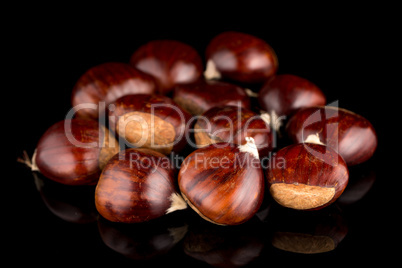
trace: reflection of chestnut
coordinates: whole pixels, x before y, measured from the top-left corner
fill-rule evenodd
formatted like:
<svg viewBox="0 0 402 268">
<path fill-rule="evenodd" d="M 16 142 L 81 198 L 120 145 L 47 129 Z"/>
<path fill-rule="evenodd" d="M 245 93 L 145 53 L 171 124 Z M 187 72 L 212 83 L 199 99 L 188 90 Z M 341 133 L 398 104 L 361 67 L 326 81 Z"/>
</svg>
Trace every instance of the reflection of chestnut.
<svg viewBox="0 0 402 268">
<path fill-rule="evenodd" d="M 276 209 L 272 209 L 270 216 L 272 227 L 274 231 L 272 237 L 272 244 L 275 248 L 286 251 L 295 253 L 312 254 L 328 252 L 334 250 L 347 234 L 348 228 L 338 208 L 334 206 L 326 208 L 320 211 L 309 212 L 297 211 L 292 211 L 277 206 Z"/>
<path fill-rule="evenodd" d="M 261 235 L 262 231 L 259 225 L 254 222 L 252 226 L 247 224 L 244 226 L 240 226 L 222 227 L 204 222 L 191 224 L 188 232 L 183 241 L 184 252 L 188 255 L 196 259 L 207 263 L 210 265 L 217 267 L 241 267 L 249 264 L 257 259 L 260 255 L 264 247 L 264 242 Z"/>
<path fill-rule="evenodd" d="M 72 186 L 60 184 L 43 177 L 41 174 L 36 173 L 32 173 L 34 177 L 36 187 L 40 194 L 44 203 L 51 212 L 58 217 L 68 222 L 77 223 L 88 223 L 95 222 L 98 215 L 93 198 L 95 189 L 95 186 Z"/>
<path fill-rule="evenodd" d="M 129 258 L 137 260 L 149 260 L 168 253 L 178 242 L 180 242 L 187 232 L 187 225 L 183 223 L 175 223 L 165 219 L 152 222 L 142 223 L 137 223 L 134 225 L 129 225 L 110 222 L 99 216 L 98 223 L 98 228 L 102 241 L 111 249 Z"/>
</svg>

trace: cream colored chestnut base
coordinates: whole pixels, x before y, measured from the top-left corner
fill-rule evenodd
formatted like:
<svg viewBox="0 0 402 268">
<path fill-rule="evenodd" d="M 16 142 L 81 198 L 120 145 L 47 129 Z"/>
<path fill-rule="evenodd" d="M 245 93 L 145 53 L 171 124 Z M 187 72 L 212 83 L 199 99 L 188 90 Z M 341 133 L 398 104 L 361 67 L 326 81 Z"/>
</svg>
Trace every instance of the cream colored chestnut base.
<svg viewBox="0 0 402 268">
<path fill-rule="evenodd" d="M 335 194 L 335 188 L 306 185 L 307 184 L 297 184 L 275 183 L 270 188 L 270 192 L 273 198 L 282 206 L 294 209 L 300 210 L 304 210 L 313 209 L 321 206 L 326 204 L 332 200 Z"/>
</svg>

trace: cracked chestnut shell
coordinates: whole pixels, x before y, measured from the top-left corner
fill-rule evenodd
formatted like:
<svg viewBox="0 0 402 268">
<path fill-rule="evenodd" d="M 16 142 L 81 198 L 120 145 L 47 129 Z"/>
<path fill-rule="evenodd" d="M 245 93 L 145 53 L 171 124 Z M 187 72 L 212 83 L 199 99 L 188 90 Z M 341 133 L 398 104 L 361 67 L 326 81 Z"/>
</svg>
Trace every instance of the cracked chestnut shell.
<svg viewBox="0 0 402 268">
<path fill-rule="evenodd" d="M 184 161 L 179 171 L 178 180 L 179 187 L 183 197 L 192 209 L 197 212 L 200 216 L 206 220 L 219 225 L 237 225 L 245 222 L 252 218 L 258 210 L 262 202 L 264 193 L 264 178 L 257 150 L 250 144 L 239 146 L 234 144 L 224 143 L 210 145 L 192 152 Z M 251 149 L 252 153 L 248 150 Z"/>
<path fill-rule="evenodd" d="M 116 100 L 113 104 L 113 109 L 109 109 L 109 118 L 110 128 L 122 138 L 135 147 L 147 148 L 155 150 L 164 154 L 170 154 L 172 151 L 177 152 L 183 149 L 187 144 L 186 139 L 189 127 L 187 123 L 191 117 L 187 112 L 182 109 L 168 97 L 160 95 L 138 94 L 124 96 Z"/>
<path fill-rule="evenodd" d="M 196 50 L 187 44 L 174 40 L 153 40 L 139 47 L 132 55 L 129 63 L 136 68 L 154 77 L 159 87 L 158 93 L 163 94 L 170 93 L 176 85 L 190 83 L 197 81 L 202 76 L 203 66 L 202 59 Z"/>
<path fill-rule="evenodd" d="M 83 74 L 76 83 L 73 89 L 71 99 L 72 105 L 75 110 L 77 117 L 95 119 L 104 116 L 105 108 L 111 103 L 123 95 L 132 94 L 151 94 L 157 91 L 155 80 L 150 76 L 134 68 L 128 64 L 115 62 L 108 62 L 92 67 Z M 105 107 L 101 107 L 99 102 L 104 102 Z M 94 106 L 89 108 L 88 104 Z M 86 107 L 81 107 L 82 105 Z"/>
<path fill-rule="evenodd" d="M 241 145 L 246 143 L 246 137 L 252 137 L 254 140 L 259 152 L 260 157 L 266 156 L 273 147 L 273 134 L 268 122 L 264 121 L 262 116 L 248 109 L 236 106 L 220 106 L 218 107 L 213 107 L 202 114 L 202 117 L 198 118 L 194 126 L 194 135 L 197 146 L 202 147 L 210 144 L 222 142 L 227 142 Z"/>
<path fill-rule="evenodd" d="M 169 159 L 161 153 L 148 149 L 136 149 L 132 148 L 123 151 L 111 158 L 103 170 L 95 190 L 95 202 L 96 208 L 101 215 L 106 219 L 113 222 L 132 223 L 149 221 L 179 209 L 184 209 L 187 207 L 185 202 L 176 192 L 175 171 Z"/>
<path fill-rule="evenodd" d="M 33 160 L 40 172 L 46 177 L 52 180 L 63 184 L 72 185 L 93 185 L 98 181 L 101 171 L 109 159 L 119 151 L 118 143 L 108 129 L 100 125 L 96 121 L 83 119 L 67 119 L 56 123 L 45 132 L 39 140 Z"/>
<path fill-rule="evenodd" d="M 204 76 L 208 79 L 227 78 L 238 82 L 249 83 L 261 83 L 265 81 L 276 73 L 278 66 L 277 56 L 271 46 L 263 40 L 255 36 L 244 33 L 231 31 L 221 33 L 212 39 L 208 45 L 206 50 L 207 68 Z"/>
<path fill-rule="evenodd" d="M 367 119 L 362 116 L 345 109 L 328 106 L 322 106 L 318 107 L 310 107 L 301 109 L 290 118 L 286 127 L 286 131 L 291 139 L 296 143 L 301 143 L 306 141 L 324 144 L 330 147 L 339 153 L 349 166 L 357 165 L 366 161 L 372 157 L 377 147 L 377 134 L 372 124 Z"/>
<path fill-rule="evenodd" d="M 329 147 L 323 145 L 307 143 L 302 143 L 288 146 L 280 150 L 272 156 L 271 165 L 267 170 L 266 174 L 269 190 L 274 200 L 282 206 L 299 210 L 316 210 L 327 206 L 335 201 L 343 192 L 348 182 L 349 176 L 349 172 L 346 163 L 340 155 Z"/>
<path fill-rule="evenodd" d="M 175 88 L 173 99 L 176 103 L 191 114 L 194 115 L 199 115 L 211 108 L 216 106 L 231 105 L 240 106 L 246 108 L 250 108 L 250 99 L 243 88 L 233 84 L 225 82 L 210 80 L 202 80 L 198 82 L 186 85 L 180 85 Z"/>
</svg>

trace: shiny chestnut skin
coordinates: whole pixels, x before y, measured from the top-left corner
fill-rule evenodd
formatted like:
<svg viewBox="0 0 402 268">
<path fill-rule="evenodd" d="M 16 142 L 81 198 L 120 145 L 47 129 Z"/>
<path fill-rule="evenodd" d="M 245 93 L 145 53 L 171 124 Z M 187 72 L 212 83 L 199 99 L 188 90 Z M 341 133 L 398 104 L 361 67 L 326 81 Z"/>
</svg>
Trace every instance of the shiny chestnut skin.
<svg viewBox="0 0 402 268">
<path fill-rule="evenodd" d="M 191 114 L 194 115 L 199 115 L 211 108 L 216 106 L 231 105 L 235 105 L 250 109 L 250 99 L 244 89 L 234 84 L 230 83 L 212 80 L 201 80 L 198 82 L 185 85 L 180 85 L 175 88 L 174 93 L 173 100 L 180 106 Z"/>
<path fill-rule="evenodd" d="M 187 112 L 182 109 L 168 97 L 161 95 L 136 94 L 124 96 L 116 100 L 113 104 L 113 109 L 109 109 L 109 121 L 111 130 L 115 131 L 119 136 L 125 138 L 127 142 L 138 147 L 154 149 L 165 154 L 182 150 L 187 144 L 186 139 L 189 125 L 187 124 L 191 117 Z"/>
<path fill-rule="evenodd" d="M 37 145 L 34 161 L 40 172 L 46 177 L 60 183 L 70 185 L 93 185 L 98 181 L 101 171 L 108 160 L 120 150 L 117 142 L 108 129 L 99 125 L 95 120 L 79 119 L 67 119 L 53 124 L 42 136 Z"/>
<path fill-rule="evenodd" d="M 329 147 L 323 145 L 307 143 L 301 143 L 288 146 L 279 150 L 276 154 L 272 156 L 271 165 L 267 170 L 266 174 L 268 185 L 271 195 L 276 202 L 285 207 L 300 210 L 317 210 L 326 207 L 335 201 L 343 192 L 348 182 L 349 176 L 349 172 L 346 163 L 340 155 Z"/>
<path fill-rule="evenodd" d="M 288 116 L 296 112 L 299 108 L 324 105 L 326 104 L 326 98 L 324 94 L 318 86 L 306 79 L 295 75 L 287 74 L 280 74 L 273 77 L 266 82 L 259 91 L 258 100 L 261 109 L 270 113 L 275 112 L 277 116 Z"/>
<path fill-rule="evenodd" d="M 301 109 L 292 116 L 288 122 L 286 127 L 286 131 L 291 139 L 296 143 L 304 142 L 310 135 L 318 135 L 320 142 L 330 147 L 339 153 L 349 166 L 357 165 L 366 161 L 371 158 L 375 151 L 377 146 L 377 137 L 376 132 L 372 124 L 365 118 L 348 110 L 340 108 L 328 106 L 322 106 L 318 107 L 311 107 Z"/>
<path fill-rule="evenodd" d="M 182 42 L 174 40 L 153 40 L 139 47 L 132 55 L 129 63 L 136 68 L 154 77 L 158 84 L 160 94 L 166 94 L 172 91 L 177 84 L 182 84 L 195 82 L 202 76 L 203 66 L 202 59 L 196 50 L 190 46 Z"/>
<path fill-rule="evenodd" d="M 194 135 L 197 146 L 200 147 L 208 145 L 213 143 L 224 142 L 234 143 L 239 145 L 247 143 L 245 137 L 252 137 L 257 145 L 260 157 L 266 156 L 273 148 L 273 134 L 268 123 L 264 121 L 260 115 L 248 109 L 236 106 L 218 106 L 207 110 L 196 122 L 194 128 Z"/>
<path fill-rule="evenodd" d="M 105 107 L 112 102 L 123 95 L 132 94 L 151 94 L 157 91 L 157 86 L 154 80 L 151 76 L 140 71 L 134 68 L 128 64 L 116 62 L 108 62 L 92 67 L 83 74 L 76 83 L 73 89 L 71 99 L 73 108 L 74 108 L 78 117 L 96 119 L 104 115 L 105 110 L 99 110 L 100 102 L 105 102 Z M 97 108 L 96 109 L 79 107 L 80 104 L 95 104 Z"/>
<path fill-rule="evenodd" d="M 264 193 L 264 178 L 259 158 L 252 154 L 241 149 L 242 147 L 234 144 L 226 143 L 221 143 L 217 144 L 212 144 L 194 151 L 186 157 L 180 169 L 178 177 L 178 183 L 182 195 L 190 207 L 206 220 L 219 225 L 236 225 L 244 223 L 253 217 L 258 210 L 262 202 Z"/>
<path fill-rule="evenodd" d="M 105 219 L 114 222 L 130 223 L 143 222 L 158 218 L 170 212 L 173 205 L 173 197 L 177 197 L 176 192 L 175 172 L 174 168 L 167 157 L 160 153 L 149 149 L 137 149 L 131 148 L 120 152 L 110 159 L 103 170 L 95 191 L 95 204 L 98 211 Z M 185 204 L 184 200 L 179 199 Z"/>
<path fill-rule="evenodd" d="M 278 66 L 277 56 L 271 46 L 261 39 L 252 35 L 244 33 L 232 31 L 228 31 L 220 34 L 213 38 L 208 45 L 206 51 L 207 67 L 206 74 L 211 63 L 218 73 L 217 77 L 227 78 L 238 82 L 249 83 L 261 83 L 265 81 L 276 73 Z"/>
</svg>

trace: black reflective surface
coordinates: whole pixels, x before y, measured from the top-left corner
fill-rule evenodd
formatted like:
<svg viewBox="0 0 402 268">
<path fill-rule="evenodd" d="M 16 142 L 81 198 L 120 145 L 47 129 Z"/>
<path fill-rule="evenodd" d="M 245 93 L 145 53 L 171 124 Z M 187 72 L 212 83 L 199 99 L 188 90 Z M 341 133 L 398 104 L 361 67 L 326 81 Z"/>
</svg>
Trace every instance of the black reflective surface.
<svg viewBox="0 0 402 268">
<path fill-rule="evenodd" d="M 223 30 L 238 30 L 257 35 L 268 41 L 278 54 L 280 73 L 291 73 L 310 79 L 322 88 L 329 102 L 338 101 L 340 106 L 362 115 L 372 122 L 378 134 L 379 146 L 373 158 L 361 165 L 350 168 L 350 183 L 338 201 L 326 209 L 315 212 L 297 212 L 280 207 L 267 196 L 261 209 L 252 220 L 240 226 L 229 227 L 215 226 L 203 220 L 191 210 L 177 212 L 149 223 L 127 225 L 110 223 L 98 215 L 93 203 L 94 187 L 70 187 L 57 184 L 39 175 L 34 175 L 22 165 L 15 162 L 14 173 L 2 176 L 11 185 L 5 184 L 2 220 L 6 225 L 3 231 L 8 239 L 5 254 L 18 264 L 27 258 L 30 263 L 56 266 L 63 265 L 103 265 L 145 267 L 157 264 L 184 267 L 200 266 L 205 267 L 276 267 L 279 262 L 281 268 L 303 263 L 320 266 L 359 266 L 378 261 L 386 268 L 399 250 L 400 178 L 399 165 L 393 160 L 398 158 L 397 130 L 391 124 L 399 121 L 392 117 L 389 91 L 382 73 L 389 70 L 386 60 L 392 59 L 392 53 L 380 46 L 388 36 L 377 23 L 363 15 L 356 21 L 354 16 L 346 15 L 341 18 L 321 16 L 318 21 L 325 26 L 317 27 L 317 19 L 309 22 L 294 18 L 297 22 L 269 28 L 265 19 L 256 20 L 249 24 L 228 22 L 208 27 L 200 26 L 187 30 L 182 28 L 182 22 L 150 26 L 142 20 L 124 25 L 107 23 L 78 23 L 65 26 L 54 20 L 58 30 L 49 27 L 48 21 L 32 20 L 20 36 L 20 44 L 29 44 L 29 48 L 19 49 L 19 64 L 18 79 L 13 80 L 18 90 L 13 110 L 22 110 L 14 124 L 15 135 L 11 138 L 15 149 L 12 162 L 25 150 L 31 155 L 41 134 L 53 123 L 63 119 L 70 108 L 70 96 L 72 87 L 81 74 L 90 67 L 108 61 L 127 61 L 134 49 L 148 40 L 168 38 L 184 41 L 198 49 L 202 55 L 208 40 Z M 279 141 L 279 146 L 287 141 Z"/>
</svg>

